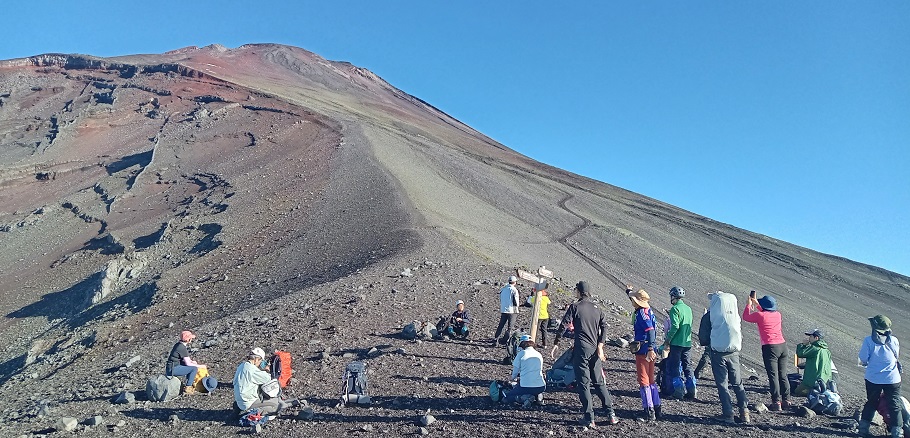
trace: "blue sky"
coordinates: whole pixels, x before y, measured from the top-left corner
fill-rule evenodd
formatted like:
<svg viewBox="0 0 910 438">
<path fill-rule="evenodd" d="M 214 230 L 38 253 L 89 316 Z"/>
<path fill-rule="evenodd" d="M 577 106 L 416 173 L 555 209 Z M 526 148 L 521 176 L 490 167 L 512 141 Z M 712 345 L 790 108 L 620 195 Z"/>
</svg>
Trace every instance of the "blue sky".
<svg viewBox="0 0 910 438">
<path fill-rule="evenodd" d="M 217 43 L 230 47 L 256 42 L 274 42 L 298 46 L 335 60 L 344 60 L 370 69 L 398 87 L 425 100 L 506 145 L 537 160 L 638 192 L 726 223 L 818 250 L 910 275 L 910 115 L 910 1 L 740 1 L 592 2 L 568 5 L 549 1 L 443 2 L 425 1 L 360 1 L 314 2 L 227 1 L 100 2 L 29 1 L 3 5 L 7 19 L 0 29 L 0 60 L 48 52 L 85 53 L 101 56 L 162 52 L 186 46 Z"/>
</svg>

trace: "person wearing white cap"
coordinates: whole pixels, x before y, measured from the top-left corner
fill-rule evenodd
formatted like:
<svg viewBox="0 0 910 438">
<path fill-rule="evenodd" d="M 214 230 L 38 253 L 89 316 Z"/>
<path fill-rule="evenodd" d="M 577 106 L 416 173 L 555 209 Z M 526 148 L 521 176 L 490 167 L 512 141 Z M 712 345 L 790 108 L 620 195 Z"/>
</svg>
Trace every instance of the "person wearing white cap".
<svg viewBox="0 0 910 438">
<path fill-rule="evenodd" d="M 531 339 L 529 335 L 521 335 L 519 347 L 521 349 L 512 362 L 513 368 L 511 376 L 512 381 L 518 379 L 518 385 L 506 394 L 503 401 L 507 403 L 513 403 L 522 401 L 527 408 L 537 397 L 545 391 L 546 387 L 546 383 L 543 376 L 543 359 L 541 354 L 534 348 L 536 345 Z"/>
<path fill-rule="evenodd" d="M 500 290 L 500 320 L 493 341 L 494 346 L 496 343 L 505 344 L 516 322 L 519 310 L 519 293 L 515 285 L 518 279 L 514 276 L 510 276 L 507 285 Z"/>
<path fill-rule="evenodd" d="M 263 415 L 277 415 L 289 405 L 279 398 L 274 398 L 263 400 L 259 394 L 260 386 L 273 380 L 270 373 L 261 369 L 260 366 L 265 359 L 265 352 L 260 348 L 256 347 L 249 352 L 245 361 L 238 366 L 233 380 L 234 396 L 235 403 L 242 413 L 255 409 L 260 409 Z"/>
<path fill-rule="evenodd" d="M 469 329 L 468 325 L 471 321 L 471 316 L 469 311 L 465 309 L 465 304 L 463 300 L 456 300 L 456 311 L 450 316 L 447 332 L 451 337 L 456 337 L 467 338 L 469 335 Z"/>
</svg>

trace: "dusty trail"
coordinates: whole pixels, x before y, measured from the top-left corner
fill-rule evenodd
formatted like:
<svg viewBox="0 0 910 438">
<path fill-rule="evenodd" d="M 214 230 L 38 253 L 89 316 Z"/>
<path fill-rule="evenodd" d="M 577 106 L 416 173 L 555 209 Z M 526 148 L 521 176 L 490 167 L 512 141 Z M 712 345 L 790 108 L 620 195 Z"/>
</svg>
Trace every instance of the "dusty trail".
<svg viewBox="0 0 910 438">
<path fill-rule="evenodd" d="M 619 288 L 624 291 L 627 285 L 607 270 L 593 259 L 589 257 L 572 245 L 569 240 L 583 230 L 592 225 L 592 221 L 580 214 L 572 210 L 566 206 L 566 202 L 574 198 L 574 195 L 567 193 L 565 197 L 559 201 L 557 205 L 563 210 L 572 215 L 582 220 L 583 223 L 559 239 L 559 243 L 588 263 L 592 267 L 603 275 Z"/>
</svg>

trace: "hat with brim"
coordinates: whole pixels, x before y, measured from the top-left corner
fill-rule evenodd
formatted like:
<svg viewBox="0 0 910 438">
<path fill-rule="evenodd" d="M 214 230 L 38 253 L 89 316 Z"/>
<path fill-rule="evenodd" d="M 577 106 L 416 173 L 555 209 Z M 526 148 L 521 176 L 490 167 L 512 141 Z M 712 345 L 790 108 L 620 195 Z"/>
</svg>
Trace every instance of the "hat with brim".
<svg viewBox="0 0 910 438">
<path fill-rule="evenodd" d="M 777 304 L 775 298 L 769 295 L 765 295 L 757 300 L 759 305 L 761 306 L 762 310 L 767 311 L 777 311 Z"/>
<path fill-rule="evenodd" d="M 649 294 L 645 290 L 641 289 L 636 292 L 627 294 L 631 301 L 639 307 L 644 308 L 649 308 L 650 306 L 649 302 L 650 298 Z"/>
<path fill-rule="evenodd" d="M 519 343 L 520 342 L 530 341 L 531 339 L 530 335 L 521 335 L 519 339 Z"/>
<path fill-rule="evenodd" d="M 217 379 L 211 376 L 208 376 L 202 379 L 202 381 L 203 385 L 207 391 L 208 392 L 210 393 L 217 389 L 218 383 Z"/>
<path fill-rule="evenodd" d="M 891 326 L 891 322 L 889 318 L 883 315 L 876 315 L 876 316 L 868 318 L 873 329 L 882 332 L 890 330 Z"/>
<path fill-rule="evenodd" d="M 813 329 L 806 331 L 804 334 L 808 336 L 812 336 L 816 337 L 820 339 L 824 337 L 823 332 L 819 329 Z"/>
</svg>

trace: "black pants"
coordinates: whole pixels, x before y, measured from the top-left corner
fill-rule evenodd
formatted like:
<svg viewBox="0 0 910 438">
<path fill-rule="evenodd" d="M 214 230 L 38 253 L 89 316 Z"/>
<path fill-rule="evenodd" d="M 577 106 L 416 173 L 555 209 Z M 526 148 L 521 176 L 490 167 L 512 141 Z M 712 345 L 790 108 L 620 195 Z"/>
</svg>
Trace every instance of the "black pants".
<svg viewBox="0 0 910 438">
<path fill-rule="evenodd" d="M 779 344 L 762 345 L 762 356 L 769 383 L 772 401 L 774 403 L 788 400 L 790 392 L 789 381 L 787 375 L 787 364 L 789 360 L 789 354 L 787 346 L 784 342 Z"/>
<path fill-rule="evenodd" d="M 888 384 L 875 384 L 866 380 L 865 384 L 867 396 L 867 400 L 862 411 L 861 420 L 869 422 L 871 421 L 879 404 L 880 397 L 884 394 L 888 407 L 892 421 L 891 426 L 903 424 L 902 413 L 902 404 L 900 392 L 900 383 Z"/>
<path fill-rule="evenodd" d="M 517 313 L 501 313 L 501 314 L 497 330 L 494 336 L 494 339 L 499 339 L 501 342 L 505 341 L 512 331 L 514 325 L 518 315 Z M 502 333 L 504 327 L 506 327 L 505 334 Z"/>
<path fill-rule="evenodd" d="M 541 347 L 547 347 L 547 330 L 549 319 L 538 319 L 538 332 L 540 336 L 540 343 Z"/>
<path fill-rule="evenodd" d="M 576 378 L 577 388 L 585 420 L 593 421 L 594 419 L 592 392 L 600 398 L 603 408 L 612 410 L 612 398 L 606 386 L 603 373 L 602 364 L 598 356 L 596 347 L 580 345 L 576 344 L 573 354 L 573 362 Z"/>
</svg>

